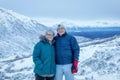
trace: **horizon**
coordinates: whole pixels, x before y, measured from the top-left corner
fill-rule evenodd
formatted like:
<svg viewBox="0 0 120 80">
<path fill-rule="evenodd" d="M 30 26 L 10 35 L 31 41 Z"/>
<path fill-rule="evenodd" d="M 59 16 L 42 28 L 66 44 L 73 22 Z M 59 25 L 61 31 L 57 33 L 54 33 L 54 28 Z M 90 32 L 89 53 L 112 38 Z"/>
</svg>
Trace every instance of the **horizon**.
<svg viewBox="0 0 120 80">
<path fill-rule="evenodd" d="M 32 18 L 32 19 L 37 21 L 41 23 L 47 25 L 45 26 L 51 27 L 57 24 L 62 24 L 70 26 L 70 25 L 81 26 L 97 26 L 95 27 L 100 26 L 102 27 L 103 26 L 109 27 L 110 26 L 120 26 L 120 20 L 81 20 L 73 19 L 75 20 L 71 19 L 67 19 L 63 18 L 65 19 L 59 18 L 55 19 L 57 18 L 45 18 L 41 17 L 43 18 Z"/>
</svg>

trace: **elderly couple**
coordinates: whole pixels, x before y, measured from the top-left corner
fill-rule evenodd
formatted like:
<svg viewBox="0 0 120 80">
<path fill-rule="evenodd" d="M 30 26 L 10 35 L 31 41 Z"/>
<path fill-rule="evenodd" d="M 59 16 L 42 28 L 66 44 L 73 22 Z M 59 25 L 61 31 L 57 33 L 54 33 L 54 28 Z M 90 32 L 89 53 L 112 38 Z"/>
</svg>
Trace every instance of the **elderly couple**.
<svg viewBox="0 0 120 80">
<path fill-rule="evenodd" d="M 34 70 L 35 76 L 35 80 L 61 80 L 63 79 L 63 75 L 65 76 L 65 80 L 74 80 L 74 72 L 75 74 L 78 70 L 78 65 L 79 51 L 79 47 L 77 42 L 75 38 L 72 36 L 68 34 L 67 33 L 64 26 L 62 25 L 58 25 L 57 30 L 57 34 L 58 32 L 57 36 L 54 37 L 54 32 L 50 30 L 48 30 L 45 34 L 45 35 L 40 37 L 40 41 L 35 45 L 33 53 L 33 61 L 35 65 Z"/>
</svg>

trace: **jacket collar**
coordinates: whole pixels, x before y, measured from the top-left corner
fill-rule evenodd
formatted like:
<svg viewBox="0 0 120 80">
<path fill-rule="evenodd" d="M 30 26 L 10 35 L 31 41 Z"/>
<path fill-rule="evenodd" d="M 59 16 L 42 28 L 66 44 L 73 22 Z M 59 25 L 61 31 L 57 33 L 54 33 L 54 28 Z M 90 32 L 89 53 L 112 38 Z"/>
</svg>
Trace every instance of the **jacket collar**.
<svg viewBox="0 0 120 80">
<path fill-rule="evenodd" d="M 62 37 L 68 34 L 67 33 L 66 31 L 64 34 L 60 36 L 57 32 L 58 37 Z"/>
<path fill-rule="evenodd" d="M 46 44 L 50 44 L 48 39 L 44 37 L 45 38 L 40 40 L 40 41 Z M 52 44 L 56 43 L 55 42 L 54 38 L 52 41 Z"/>
</svg>

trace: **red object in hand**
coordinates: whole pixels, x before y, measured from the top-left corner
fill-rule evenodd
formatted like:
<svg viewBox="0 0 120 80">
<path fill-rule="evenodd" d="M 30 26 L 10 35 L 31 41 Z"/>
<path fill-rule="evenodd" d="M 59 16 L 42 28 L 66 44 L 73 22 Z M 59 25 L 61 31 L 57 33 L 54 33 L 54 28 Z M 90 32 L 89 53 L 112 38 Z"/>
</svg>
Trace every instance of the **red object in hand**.
<svg viewBox="0 0 120 80">
<path fill-rule="evenodd" d="M 77 73 L 78 69 L 78 61 L 76 59 L 73 63 L 72 67 L 72 71 L 73 75 L 75 73 Z"/>
<path fill-rule="evenodd" d="M 78 61 L 74 61 L 73 64 L 76 68 L 78 65 Z"/>
</svg>

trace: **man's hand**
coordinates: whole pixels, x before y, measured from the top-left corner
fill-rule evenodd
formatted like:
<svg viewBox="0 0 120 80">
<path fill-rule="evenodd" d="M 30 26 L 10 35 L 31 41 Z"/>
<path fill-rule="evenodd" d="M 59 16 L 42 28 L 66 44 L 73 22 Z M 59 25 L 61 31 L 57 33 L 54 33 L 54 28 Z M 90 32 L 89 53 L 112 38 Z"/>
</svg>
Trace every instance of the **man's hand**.
<svg viewBox="0 0 120 80">
<path fill-rule="evenodd" d="M 78 61 L 76 59 L 73 63 L 72 67 L 72 71 L 73 75 L 75 73 L 77 73 L 78 69 Z"/>
</svg>

